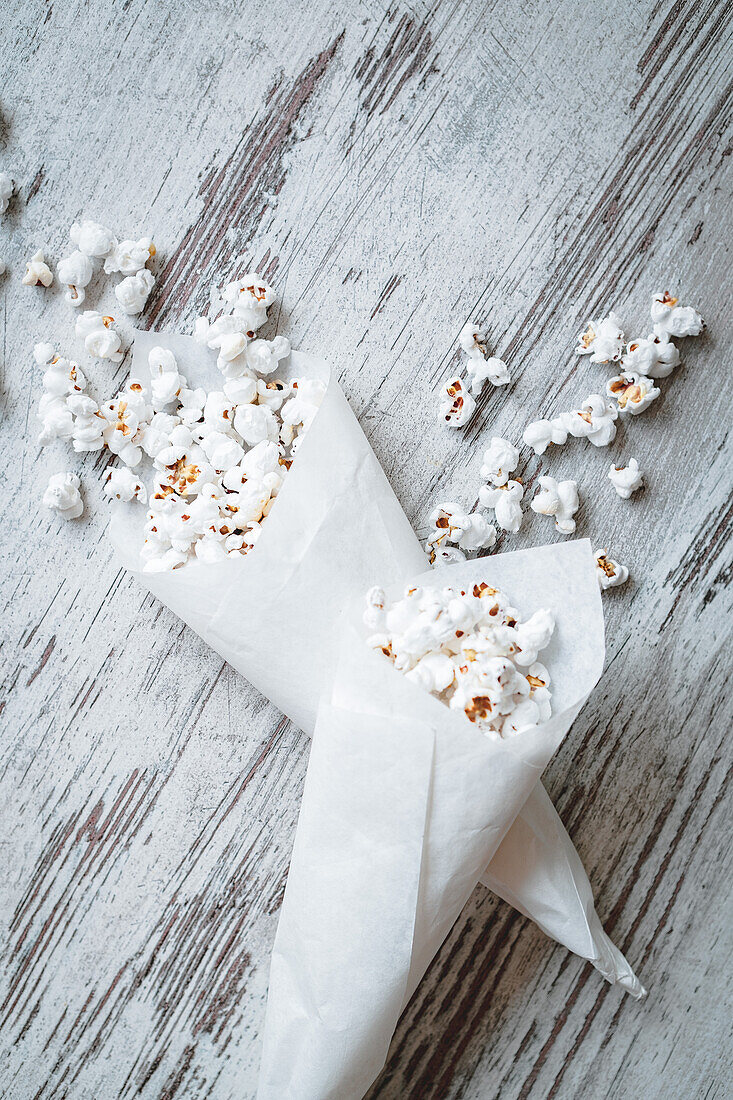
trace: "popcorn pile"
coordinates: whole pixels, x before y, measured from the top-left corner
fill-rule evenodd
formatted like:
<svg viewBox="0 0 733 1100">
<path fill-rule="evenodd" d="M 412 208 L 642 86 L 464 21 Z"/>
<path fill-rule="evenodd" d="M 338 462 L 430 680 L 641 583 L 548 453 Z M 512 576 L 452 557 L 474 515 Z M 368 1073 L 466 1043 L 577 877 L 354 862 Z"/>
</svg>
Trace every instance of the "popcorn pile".
<svg viewBox="0 0 733 1100">
<path fill-rule="evenodd" d="M 217 351 L 223 382 L 221 390 L 191 389 L 172 352 L 157 346 L 149 354 L 150 384 L 131 377 L 114 397 L 100 405 L 86 393 L 87 381 L 77 363 L 56 354 L 52 344 L 36 344 L 33 357 L 46 368 L 39 415 L 42 425 L 39 443 L 44 446 L 56 439 L 71 443 L 77 452 L 106 449 L 124 464 L 106 470 L 104 492 L 111 499 L 148 503 L 143 553 L 145 572 L 159 572 L 180 567 L 190 560 L 218 561 L 232 554 L 246 554 L 255 544 L 287 474 L 298 447 L 322 401 L 326 384 L 314 379 L 283 380 L 272 375 L 290 352 L 289 342 L 282 335 L 268 342 L 254 335 L 267 319 L 267 308 L 275 298 L 272 289 L 257 276 L 247 276 L 223 288 L 225 308 L 214 322 L 198 318 L 195 337 Z M 88 310 L 77 319 L 76 328 L 90 354 L 116 362 L 122 358 L 112 319 Z M 67 519 L 81 515 L 80 499 L 67 495 L 80 484 L 74 474 L 53 476 L 43 500 Z M 143 249 L 124 241 L 107 254 L 125 269 L 142 258 Z M 85 247 L 99 249 L 99 227 L 88 228 L 77 238 Z M 134 472 L 146 455 L 153 472 L 149 489 Z"/>
<path fill-rule="evenodd" d="M 681 361 L 679 350 L 671 340 L 701 334 L 705 321 L 694 308 L 682 305 L 667 292 L 653 296 L 651 308 L 653 331 L 645 338 L 627 342 L 618 317 L 612 312 L 598 321 L 591 321 L 579 338 L 576 354 L 596 364 L 618 364 L 621 370 L 607 381 L 604 393 L 592 392 L 580 407 L 526 425 L 522 441 L 539 457 L 551 446 L 563 446 L 570 437 L 587 439 L 594 447 L 607 447 L 615 440 L 619 415 L 637 416 L 646 410 L 662 392 L 654 381 L 667 377 Z M 480 506 L 493 509 L 497 524 L 504 532 L 517 533 L 522 526 L 524 489 L 521 479 L 510 477 L 519 464 L 519 449 L 505 439 L 493 436 L 481 468 Z M 459 333 L 459 343 L 468 356 L 469 390 L 459 377 L 451 379 L 444 388 L 440 416 L 451 428 L 467 424 L 477 406 L 472 394 L 480 391 L 486 379 L 499 386 L 509 381 L 508 371 L 500 360 L 486 359 L 486 340 L 477 325 L 469 322 Z M 479 512 L 465 512 L 458 503 L 446 502 L 432 510 L 426 548 L 433 564 L 466 559 L 464 550 L 486 549 L 496 543 L 496 532 Z M 575 516 L 580 504 L 577 481 L 543 476 L 529 507 L 536 513 L 554 517 L 556 530 L 566 536 L 575 532 Z M 628 499 L 645 484 L 637 459 L 630 458 L 627 466 L 612 464 L 607 474 L 619 498 Z M 605 549 L 597 573 L 604 589 L 627 581 L 628 570 L 607 558 Z"/>
<path fill-rule="evenodd" d="M 397 670 L 454 709 L 461 710 L 484 734 L 495 739 L 512 737 L 548 720 L 551 714 L 550 676 L 544 665 L 538 662 L 538 655 L 549 643 L 554 630 L 554 615 L 548 610 L 538 610 L 524 622 L 498 590 L 482 582 L 469 592 L 448 587 L 419 587 L 406 590 L 404 597 L 388 605 L 383 589 L 373 588 L 367 593 L 364 622 L 371 633 L 366 644 L 385 653 Z"/>
<path fill-rule="evenodd" d="M 145 236 L 136 241 L 128 239 L 120 241 L 105 225 L 89 220 L 73 224 L 70 230 L 70 237 L 75 249 L 59 262 L 57 269 L 58 281 L 66 287 L 65 298 L 74 307 L 82 306 L 86 296 L 86 289 L 98 267 L 102 266 L 106 274 L 116 273 L 125 276 L 115 287 L 115 295 L 124 313 L 136 315 L 142 311 L 156 280 L 145 265 L 157 254 L 152 238 Z"/>
</svg>

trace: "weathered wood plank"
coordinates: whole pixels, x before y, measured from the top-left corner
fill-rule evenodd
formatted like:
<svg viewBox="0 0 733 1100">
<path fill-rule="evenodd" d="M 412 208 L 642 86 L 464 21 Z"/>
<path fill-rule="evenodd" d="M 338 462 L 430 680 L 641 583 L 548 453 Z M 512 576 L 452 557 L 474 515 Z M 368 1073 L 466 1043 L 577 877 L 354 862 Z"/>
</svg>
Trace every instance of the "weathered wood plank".
<svg viewBox="0 0 733 1100">
<path fill-rule="evenodd" d="M 526 420 L 580 400 L 605 377 L 573 357 L 574 335 L 591 315 L 612 306 L 643 333 L 650 294 L 669 285 L 699 305 L 710 323 L 649 413 L 621 430 L 612 454 L 577 445 L 524 463 L 529 489 L 542 471 L 580 479 L 579 532 L 613 548 L 635 579 L 607 599 L 609 658 L 603 681 L 549 771 L 548 785 L 597 887 L 598 910 L 651 989 L 643 1006 L 625 1001 L 496 899 L 478 889 L 403 1017 L 374 1099 L 723 1096 L 729 1048 L 723 967 L 731 945 L 724 909 L 730 870 L 723 796 L 730 762 L 726 583 L 730 575 L 729 375 L 722 356 L 730 330 L 727 278 L 730 29 L 724 4 L 695 0 L 653 5 L 458 3 L 266 6 L 114 4 L 50 6 L 8 4 L 0 34 L 4 79 L 0 162 L 22 185 L 0 225 L 2 323 L 0 455 L 9 491 L 1 501 L 3 559 L 14 567 L 2 595 L 0 1043 L 3 1091 L 14 1100 L 133 1096 L 223 1099 L 254 1095 L 268 963 L 307 760 L 305 740 L 170 615 L 119 573 L 105 542 L 99 456 L 71 459 L 83 478 L 88 515 L 63 529 L 39 507 L 41 483 L 70 460 L 62 446 L 41 452 L 32 441 L 41 378 L 28 353 L 35 339 L 71 330 L 62 296 L 20 287 L 23 260 L 41 244 L 58 260 L 72 219 L 99 216 L 125 233 L 153 231 L 159 250 L 159 283 L 143 323 L 185 329 L 207 301 L 209 284 L 254 263 L 282 292 L 279 324 L 296 344 L 329 356 L 417 531 L 438 497 L 475 500 L 482 450 L 493 432 L 518 439 Z M 470 315 L 485 321 L 493 348 L 510 362 L 514 385 L 486 395 L 465 434 L 435 426 L 433 389 L 456 363 L 455 334 Z M 648 471 L 648 489 L 631 503 L 616 500 L 605 474 L 612 456 L 634 454 Z M 519 536 L 502 538 L 503 550 L 551 540 L 552 526 L 530 513 Z M 83 360 L 101 394 L 127 371 Z"/>
</svg>

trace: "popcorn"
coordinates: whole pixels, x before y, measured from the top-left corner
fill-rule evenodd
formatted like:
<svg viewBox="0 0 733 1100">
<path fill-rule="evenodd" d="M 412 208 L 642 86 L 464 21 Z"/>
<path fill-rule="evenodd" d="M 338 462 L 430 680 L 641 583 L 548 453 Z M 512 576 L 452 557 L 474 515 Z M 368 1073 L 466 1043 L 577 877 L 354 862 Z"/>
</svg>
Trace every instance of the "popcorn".
<svg viewBox="0 0 733 1100">
<path fill-rule="evenodd" d="M 457 377 L 450 380 L 443 388 L 441 392 L 445 397 L 440 406 L 440 416 L 450 427 L 457 428 L 463 427 L 470 419 L 476 407 L 476 403 L 459 378 Z"/>
<path fill-rule="evenodd" d="M 135 274 L 123 279 L 115 288 L 115 295 L 123 310 L 129 315 L 139 314 L 144 308 L 148 297 L 155 283 L 154 277 L 145 267 Z"/>
<path fill-rule="evenodd" d="M 178 399 L 180 403 L 178 411 L 178 415 L 183 423 L 188 424 L 192 424 L 201 419 L 206 399 L 206 392 L 201 388 L 192 390 L 185 388 L 180 391 Z"/>
<path fill-rule="evenodd" d="M 482 486 L 479 491 L 479 500 L 482 506 L 493 508 L 497 522 L 503 530 L 512 533 L 517 533 L 522 525 L 523 515 L 521 503 L 524 493 L 523 485 L 518 480 L 508 480 L 505 484 L 494 486 L 490 485 Z"/>
<path fill-rule="evenodd" d="M 459 334 L 458 340 L 459 344 L 469 357 L 465 367 L 468 373 L 471 393 L 476 395 L 480 393 L 486 381 L 490 381 L 494 386 L 506 385 L 511 379 L 505 363 L 501 359 L 494 357 L 486 357 L 487 349 L 485 337 L 475 324 L 468 322 Z"/>
<path fill-rule="evenodd" d="M 431 564 L 434 560 L 434 548 L 446 542 L 455 544 L 463 550 L 477 550 L 490 547 L 496 542 L 496 531 L 480 513 L 465 514 L 459 505 L 449 501 L 436 507 L 428 519 L 433 530 L 427 539 L 426 548 L 430 555 Z"/>
<path fill-rule="evenodd" d="M 283 427 L 281 437 L 286 444 L 291 443 L 296 433 L 305 433 L 310 426 L 321 404 L 326 392 L 326 385 L 321 379 L 298 379 L 293 381 L 291 389 L 292 396 L 284 403 L 280 411 Z M 260 405 L 259 408 L 268 408 Z"/>
<path fill-rule="evenodd" d="M 234 428 L 247 444 L 251 447 L 265 440 L 277 441 L 279 432 L 279 425 L 274 412 L 266 406 L 254 405 L 242 405 L 237 407 L 234 418 Z"/>
<path fill-rule="evenodd" d="M 271 287 L 255 273 L 246 275 L 241 279 L 228 284 L 223 288 L 222 295 L 225 302 L 232 306 L 233 312 L 239 319 L 245 332 L 256 331 L 267 320 L 267 308 L 274 302 L 275 296 Z"/>
<path fill-rule="evenodd" d="M 80 481 L 78 476 L 70 472 L 52 474 L 43 496 L 43 503 L 46 507 L 55 511 L 65 520 L 77 518 L 83 513 L 83 502 L 79 491 Z"/>
<path fill-rule="evenodd" d="M 596 573 L 599 584 L 602 590 L 618 586 L 626 582 L 629 576 L 629 569 L 609 558 L 607 549 L 603 548 L 595 553 L 596 563 Z"/>
<path fill-rule="evenodd" d="M 488 350 L 485 336 L 477 324 L 469 321 L 463 327 L 459 333 L 458 338 L 459 345 L 466 353 L 469 357 L 476 358 L 482 358 L 486 356 Z"/>
<path fill-rule="evenodd" d="M 608 396 L 616 399 L 621 412 L 636 415 L 642 412 L 654 400 L 660 395 L 660 390 L 654 386 L 651 379 L 634 372 L 625 372 L 609 380 L 606 390 Z"/>
<path fill-rule="evenodd" d="M 14 184 L 12 178 L 4 171 L 0 173 L 0 213 L 4 213 L 8 209 L 9 202 L 14 190 Z"/>
<path fill-rule="evenodd" d="M 119 242 L 114 238 L 104 262 L 104 273 L 121 273 L 128 276 L 134 275 L 146 266 L 147 262 L 157 253 L 151 237 L 144 237 L 137 241 L 127 240 Z"/>
<path fill-rule="evenodd" d="M 608 476 L 611 481 L 618 496 L 624 499 L 629 499 L 634 492 L 643 487 L 643 474 L 640 470 L 636 459 L 631 458 L 627 467 L 619 467 L 612 463 L 608 471 Z"/>
<path fill-rule="evenodd" d="M 277 336 L 274 340 L 255 339 L 248 343 L 245 350 L 245 360 L 249 370 L 266 375 L 273 373 L 278 367 L 280 361 L 288 356 L 291 350 L 289 341 L 284 336 Z"/>
<path fill-rule="evenodd" d="M 124 354 L 120 351 L 121 343 L 120 335 L 111 327 L 115 320 L 110 316 L 103 316 L 95 311 L 85 311 L 76 320 L 75 329 L 76 335 L 84 339 L 85 350 L 93 357 L 110 360 L 118 364 L 122 359 Z"/>
<path fill-rule="evenodd" d="M 76 363 L 71 360 L 54 355 L 48 365 L 43 380 L 43 386 L 46 393 L 61 396 L 73 393 L 82 393 L 86 387 L 86 379 L 83 373 Z"/>
<path fill-rule="evenodd" d="M 176 399 L 186 387 L 186 379 L 179 373 L 175 357 L 171 351 L 158 346 L 150 350 L 148 358 L 151 380 L 151 401 L 154 410 L 159 411 Z"/>
<path fill-rule="evenodd" d="M 79 453 L 101 450 L 104 445 L 103 431 L 105 426 L 105 421 L 100 412 L 96 401 L 85 394 L 72 394 L 66 398 L 66 407 L 73 416 L 72 439 L 74 450 Z"/>
<path fill-rule="evenodd" d="M 603 395 L 591 394 L 580 409 L 561 414 L 559 420 L 563 428 L 574 437 L 586 438 L 597 447 L 609 445 L 617 435 L 615 421 L 619 415 L 617 405 L 607 401 Z"/>
<path fill-rule="evenodd" d="M 462 709 L 468 719 L 490 738 L 516 736 L 551 717 L 550 675 L 544 665 L 537 662 L 537 653 L 549 643 L 554 629 L 553 613 L 541 609 L 523 624 L 499 592 L 482 581 L 469 592 L 450 588 L 409 588 L 402 599 L 388 604 L 381 588 L 368 592 L 364 621 L 371 634 L 366 643 L 383 652 L 406 677 L 453 709 Z"/>
<path fill-rule="evenodd" d="M 561 418 L 556 418 L 552 420 L 541 419 L 528 425 L 523 434 L 524 443 L 531 447 L 536 455 L 542 455 L 550 444 L 563 445 L 567 441 L 568 431 L 563 425 Z"/>
<path fill-rule="evenodd" d="M 494 486 L 500 486 L 506 484 L 510 475 L 516 468 L 519 461 L 519 452 L 517 448 L 506 440 L 500 437 L 492 437 L 490 445 L 484 454 L 483 463 L 480 473 L 482 478 Z"/>
<path fill-rule="evenodd" d="M 259 380 L 246 375 L 235 379 L 231 379 L 225 382 L 223 388 L 227 399 L 236 405 L 253 403 L 258 399 L 259 385 Z"/>
<path fill-rule="evenodd" d="M 57 267 L 57 275 L 60 283 L 67 286 L 65 300 L 75 307 L 81 306 L 85 298 L 85 289 L 91 280 L 94 268 L 91 259 L 81 251 L 77 250 L 60 261 Z"/>
<path fill-rule="evenodd" d="M 147 409 L 143 401 L 136 399 L 137 395 L 128 389 L 101 407 L 100 412 L 106 423 L 103 427 L 103 436 L 104 442 L 112 453 L 118 455 L 127 466 L 136 467 L 142 459 L 142 449 L 138 442 L 138 431 L 142 420 L 146 418 Z M 135 384 L 141 388 L 140 383 Z"/>
<path fill-rule="evenodd" d="M 679 299 L 672 296 L 667 292 L 654 295 L 651 307 L 651 316 L 654 323 L 654 333 L 661 339 L 667 340 L 671 337 L 681 338 L 700 335 L 705 326 L 705 321 L 693 307 L 677 305 Z"/>
<path fill-rule="evenodd" d="M 634 341 L 628 344 L 623 361 L 624 368 L 654 379 L 667 377 L 680 363 L 680 353 L 675 344 L 663 337 L 652 334 L 646 338 Z"/>
<path fill-rule="evenodd" d="M 26 264 L 26 272 L 22 280 L 23 285 L 32 286 L 42 285 L 47 288 L 53 283 L 53 274 L 45 261 L 43 252 L 39 249 Z"/>
<path fill-rule="evenodd" d="M 568 480 L 560 482 L 549 476 L 539 478 L 539 490 L 531 502 L 531 509 L 537 513 L 554 517 L 556 529 L 563 534 L 571 534 L 575 531 L 576 523 L 573 517 L 579 506 L 579 500 L 576 481 Z"/>
<path fill-rule="evenodd" d="M 147 491 L 143 485 L 127 467 L 121 468 L 110 466 L 105 473 L 104 493 L 108 498 L 128 502 L 138 498 L 144 504 L 147 500 Z"/>
<path fill-rule="evenodd" d="M 34 346 L 33 355 L 35 362 L 40 366 L 48 364 L 53 358 L 55 354 L 54 346 L 50 343 L 46 342 L 39 342 Z"/>
<path fill-rule="evenodd" d="M 256 395 L 257 403 L 261 405 L 266 405 L 274 411 L 278 411 L 282 406 L 286 398 L 292 393 L 292 389 L 289 385 L 282 381 L 277 379 L 266 381 L 263 379 L 258 379 L 256 385 Z"/>
<path fill-rule="evenodd" d="M 114 237 L 110 230 L 99 223 L 88 220 L 78 223 L 73 223 L 70 232 L 71 241 L 82 254 L 93 258 L 101 258 L 107 256 L 114 244 Z"/>
<path fill-rule="evenodd" d="M 42 425 L 37 441 L 40 446 L 46 446 L 57 439 L 67 442 L 72 441 L 74 428 L 74 419 L 64 396 L 46 392 L 40 399 L 38 413 L 38 417 Z"/>
<path fill-rule="evenodd" d="M 579 345 L 575 348 L 576 355 L 590 355 L 593 363 L 604 363 L 621 359 L 624 345 L 624 334 L 620 327 L 619 318 L 611 311 L 608 316 L 597 322 L 591 322 L 585 332 L 579 336 Z"/>
<path fill-rule="evenodd" d="M 463 562 L 467 560 L 466 555 L 463 551 L 453 546 L 442 543 L 439 545 L 433 546 L 430 552 L 431 560 L 431 564 L 436 567 Z"/>
</svg>

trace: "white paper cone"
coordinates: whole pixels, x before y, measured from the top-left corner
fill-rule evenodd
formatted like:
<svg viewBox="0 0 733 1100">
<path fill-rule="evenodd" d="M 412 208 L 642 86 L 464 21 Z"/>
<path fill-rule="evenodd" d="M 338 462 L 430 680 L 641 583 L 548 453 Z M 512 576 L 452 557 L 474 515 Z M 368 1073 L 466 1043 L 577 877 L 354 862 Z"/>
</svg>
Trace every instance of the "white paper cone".
<svg viewBox="0 0 733 1100">
<path fill-rule="evenodd" d="M 586 540 L 443 568 L 412 580 L 409 584 L 448 583 L 467 588 L 483 579 L 501 590 L 525 618 L 542 606 L 555 611 L 556 633 L 541 657 L 551 673 L 554 715 L 547 723 L 501 743 L 484 736 L 464 718 L 397 673 L 381 653 L 371 651 L 351 615 L 341 638 L 333 704 L 319 710 L 291 867 L 273 953 L 258 1100 L 359 1100 L 382 1068 L 398 1017 L 542 772 L 601 674 L 604 654 L 603 617 L 590 544 Z"/>
<path fill-rule="evenodd" d="M 427 568 L 427 559 L 335 378 L 323 361 L 295 352 L 285 375 L 318 376 L 329 382 L 326 394 L 253 552 L 211 566 L 196 561 L 165 575 L 143 573 L 139 552 L 142 544 L 145 509 L 137 503 L 116 505 L 109 534 L 124 565 L 153 593 L 309 735 L 313 732 L 319 699 L 331 680 L 335 623 L 344 606 L 364 594 L 372 584 L 405 578 Z M 591 905 L 589 884 L 570 840 L 558 819 L 549 838 L 536 833 L 536 814 L 525 828 L 514 826 L 497 854 L 502 870 L 491 869 L 493 889 L 524 913 L 536 919 L 546 933 L 595 963 L 610 981 L 620 979 L 630 971 L 622 955 L 615 972 L 606 937 Z M 222 388 L 215 355 L 192 338 L 166 333 L 139 332 L 134 341 L 132 374 L 144 380 L 149 377 L 148 354 L 153 346 L 169 347 L 192 387 Z M 534 831 L 536 860 L 524 858 L 526 831 Z M 549 801 L 539 785 L 533 800 Z M 507 561 L 515 555 L 500 555 L 491 561 Z M 545 901 L 548 895 L 557 899 L 550 909 Z"/>
</svg>

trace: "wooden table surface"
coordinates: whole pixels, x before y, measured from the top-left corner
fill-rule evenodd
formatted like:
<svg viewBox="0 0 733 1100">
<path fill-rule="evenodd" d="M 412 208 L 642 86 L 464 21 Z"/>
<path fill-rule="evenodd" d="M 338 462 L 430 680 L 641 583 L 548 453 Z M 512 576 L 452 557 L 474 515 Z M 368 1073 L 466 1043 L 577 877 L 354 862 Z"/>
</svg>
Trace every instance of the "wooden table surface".
<svg viewBox="0 0 733 1100">
<path fill-rule="evenodd" d="M 524 454 L 523 477 L 533 483 L 541 471 L 579 479 L 582 503 L 577 532 L 613 549 L 634 580 L 606 597 L 608 670 L 545 777 L 548 787 L 590 873 L 601 917 L 650 990 L 642 1005 L 624 997 L 481 887 L 477 889 L 404 1015 L 371 1100 L 716 1098 L 729 1095 L 730 815 L 723 798 L 730 761 L 726 581 L 730 575 L 729 339 L 729 27 L 723 2 L 437 2 L 144 3 L 11 1 L 3 7 L 0 162 L 20 187 L 0 225 L 2 317 L 2 663 L 0 763 L 0 1093 L 6 1100 L 251 1098 L 255 1091 L 268 968 L 308 756 L 308 740 L 113 563 L 100 484 L 106 458 L 35 445 L 41 372 L 31 359 L 32 343 L 44 337 L 80 352 L 61 293 L 21 287 L 24 260 L 39 246 L 56 262 L 68 251 L 68 225 L 81 214 L 101 219 L 123 235 L 154 235 L 158 282 L 142 325 L 190 331 L 211 286 L 256 266 L 282 295 L 279 324 L 295 345 L 330 359 L 418 534 L 438 499 L 476 500 L 482 452 L 493 433 L 518 440 L 527 421 L 572 405 L 605 383 L 606 371 L 574 358 L 575 335 L 591 317 L 615 307 L 631 335 L 646 335 L 651 294 L 669 288 L 702 311 L 709 324 L 650 411 L 621 427 L 614 447 L 599 451 L 577 441 L 542 460 Z M 454 339 L 467 318 L 484 321 L 492 349 L 509 362 L 514 384 L 484 394 L 469 429 L 455 433 L 437 425 L 434 388 L 458 360 Z M 65 524 L 40 505 L 48 474 L 68 467 L 81 473 L 87 509 L 81 521 Z M 606 477 L 609 461 L 634 454 L 648 474 L 646 490 L 627 503 L 616 498 Z M 499 551 L 553 540 L 552 523 L 528 512 L 521 535 L 502 538 Z M 81 356 L 96 394 L 106 397 L 129 370 Z"/>
</svg>

